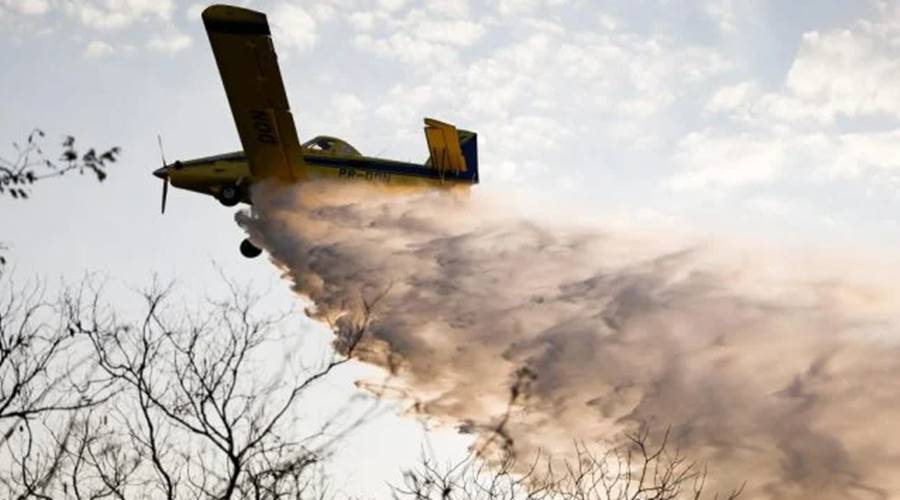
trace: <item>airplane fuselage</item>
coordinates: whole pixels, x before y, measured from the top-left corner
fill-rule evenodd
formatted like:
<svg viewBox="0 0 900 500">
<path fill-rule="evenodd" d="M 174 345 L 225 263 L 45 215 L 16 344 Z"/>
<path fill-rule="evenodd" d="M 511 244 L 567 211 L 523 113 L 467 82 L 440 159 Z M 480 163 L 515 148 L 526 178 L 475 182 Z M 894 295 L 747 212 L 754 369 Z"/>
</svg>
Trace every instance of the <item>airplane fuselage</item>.
<svg viewBox="0 0 900 500">
<path fill-rule="evenodd" d="M 440 172 L 427 165 L 356 155 L 348 156 L 308 151 L 304 151 L 296 176 L 301 182 L 326 179 L 342 181 L 357 181 L 379 183 L 402 188 L 429 188 L 450 189 L 473 185 L 477 180 L 477 172 Z M 167 176 L 173 186 L 183 189 L 213 196 L 227 204 L 222 198 L 225 188 L 237 188 L 241 202 L 250 203 L 249 188 L 255 181 L 244 153 L 239 151 L 230 153 L 176 162 L 156 171 L 159 177 Z"/>
</svg>

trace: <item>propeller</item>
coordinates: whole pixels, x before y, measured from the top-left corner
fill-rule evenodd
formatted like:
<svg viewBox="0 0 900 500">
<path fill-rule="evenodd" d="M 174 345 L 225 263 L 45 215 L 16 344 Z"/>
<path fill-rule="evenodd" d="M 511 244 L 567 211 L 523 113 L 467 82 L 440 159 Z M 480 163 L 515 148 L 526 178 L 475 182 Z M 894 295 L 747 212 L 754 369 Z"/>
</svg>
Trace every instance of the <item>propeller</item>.
<svg viewBox="0 0 900 500">
<path fill-rule="evenodd" d="M 154 172 L 154 174 L 161 178 L 163 182 L 163 186 L 161 204 L 161 213 L 164 214 L 166 206 L 168 188 L 169 182 L 167 168 L 167 164 L 165 159 L 161 136 L 162 135 L 158 135 L 158 144 L 163 167 Z"/>
</svg>

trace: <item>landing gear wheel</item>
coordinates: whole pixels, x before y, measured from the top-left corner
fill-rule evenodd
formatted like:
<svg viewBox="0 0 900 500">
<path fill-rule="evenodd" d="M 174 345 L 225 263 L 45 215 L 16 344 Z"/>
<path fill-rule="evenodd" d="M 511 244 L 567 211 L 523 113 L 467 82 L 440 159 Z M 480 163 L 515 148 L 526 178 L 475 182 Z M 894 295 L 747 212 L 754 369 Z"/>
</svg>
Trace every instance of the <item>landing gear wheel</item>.
<svg viewBox="0 0 900 500">
<path fill-rule="evenodd" d="M 218 199 L 222 205 L 229 207 L 237 205 L 241 201 L 242 193 L 240 187 L 233 185 L 227 185 L 222 187 L 218 197 Z"/>
<path fill-rule="evenodd" d="M 243 256 L 247 258 L 255 258 L 261 254 L 262 250 L 251 243 L 249 239 L 244 239 L 240 245 L 240 251 Z"/>
</svg>

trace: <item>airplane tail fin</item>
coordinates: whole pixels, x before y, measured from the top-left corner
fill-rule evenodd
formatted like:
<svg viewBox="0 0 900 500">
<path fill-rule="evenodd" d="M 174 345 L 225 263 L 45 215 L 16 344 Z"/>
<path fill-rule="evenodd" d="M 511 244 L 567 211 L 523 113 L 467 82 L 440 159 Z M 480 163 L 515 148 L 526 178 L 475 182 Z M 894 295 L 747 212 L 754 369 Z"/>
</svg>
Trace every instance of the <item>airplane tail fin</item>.
<svg viewBox="0 0 900 500">
<path fill-rule="evenodd" d="M 470 181 L 473 184 L 478 182 L 477 134 L 473 132 L 464 130 L 458 130 L 452 125 L 425 117 L 425 133 L 429 149 L 430 159 L 425 163 L 442 174 Z"/>
<path fill-rule="evenodd" d="M 478 175 L 478 156 L 477 133 L 465 130 L 458 130 L 458 134 L 461 151 L 467 166 L 466 174 L 473 184 L 477 184 L 479 180 Z"/>
</svg>

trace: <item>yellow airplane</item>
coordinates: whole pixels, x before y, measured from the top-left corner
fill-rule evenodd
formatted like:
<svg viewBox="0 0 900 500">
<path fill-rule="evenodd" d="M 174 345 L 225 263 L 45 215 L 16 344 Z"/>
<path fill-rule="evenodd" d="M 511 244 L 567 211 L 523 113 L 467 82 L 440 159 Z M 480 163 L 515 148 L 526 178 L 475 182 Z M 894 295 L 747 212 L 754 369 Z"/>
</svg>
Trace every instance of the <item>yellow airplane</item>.
<svg viewBox="0 0 900 500">
<path fill-rule="evenodd" d="M 430 156 L 423 165 L 365 156 L 346 142 L 336 137 L 318 136 L 301 144 L 293 121 L 265 14 L 235 6 L 215 5 L 204 10 L 202 16 L 243 148 L 241 151 L 166 164 L 154 171 L 154 175 L 163 179 L 162 212 L 165 212 L 168 185 L 213 196 L 226 206 L 233 206 L 241 202 L 250 204 L 249 187 L 255 182 L 270 178 L 286 184 L 322 179 L 374 182 L 392 186 L 449 189 L 478 184 L 477 134 L 437 120 L 425 118 L 425 134 Z M 240 245 L 241 254 L 249 258 L 257 257 L 262 251 L 246 239 Z"/>
</svg>

